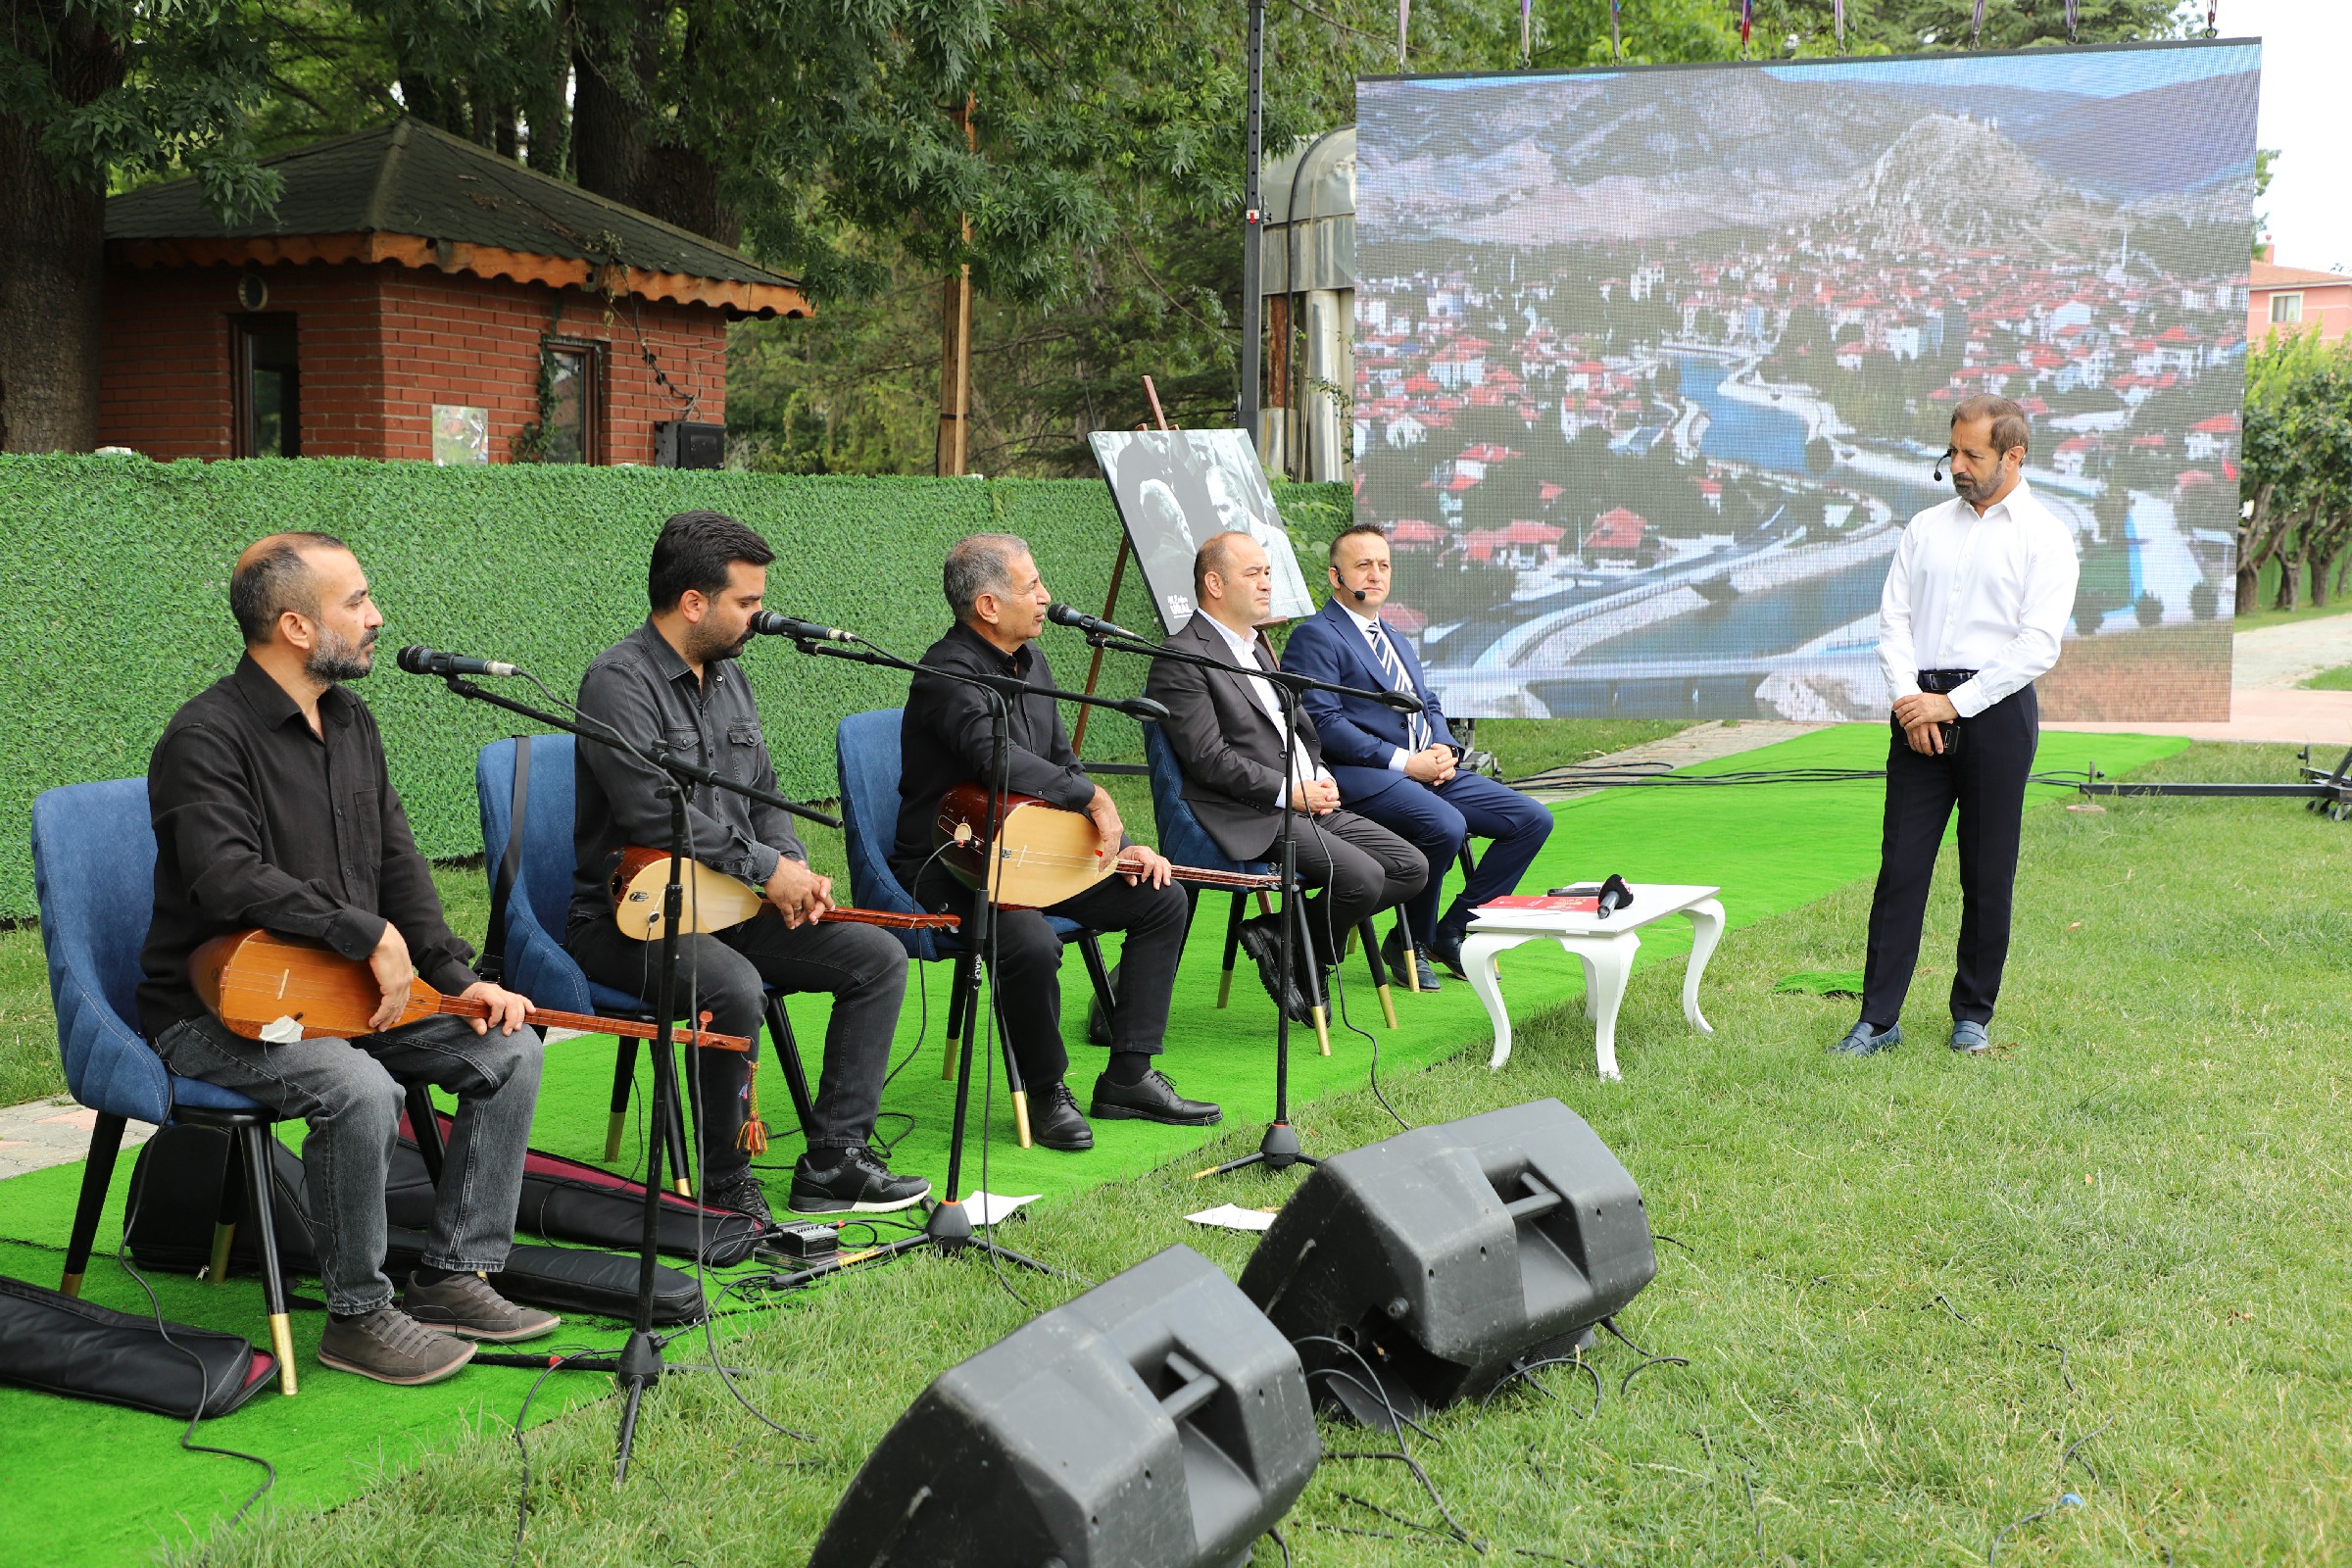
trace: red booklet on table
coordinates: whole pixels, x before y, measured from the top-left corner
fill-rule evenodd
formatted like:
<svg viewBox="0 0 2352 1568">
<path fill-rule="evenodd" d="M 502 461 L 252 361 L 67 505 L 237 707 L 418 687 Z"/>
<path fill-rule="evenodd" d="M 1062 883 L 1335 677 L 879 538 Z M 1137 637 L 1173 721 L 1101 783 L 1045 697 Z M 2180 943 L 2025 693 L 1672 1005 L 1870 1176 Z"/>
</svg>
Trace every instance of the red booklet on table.
<svg viewBox="0 0 2352 1568">
<path fill-rule="evenodd" d="M 1495 898 L 1479 906 L 1481 910 L 1595 913 L 1598 907 L 1598 900 L 1596 895 L 1514 895 Z"/>
</svg>

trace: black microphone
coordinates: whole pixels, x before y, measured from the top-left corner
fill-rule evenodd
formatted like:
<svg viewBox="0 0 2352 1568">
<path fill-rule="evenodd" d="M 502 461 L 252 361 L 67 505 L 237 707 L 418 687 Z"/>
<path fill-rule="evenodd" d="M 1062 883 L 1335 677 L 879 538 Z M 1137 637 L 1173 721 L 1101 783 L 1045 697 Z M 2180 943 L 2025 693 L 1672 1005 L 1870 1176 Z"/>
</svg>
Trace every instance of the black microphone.
<svg viewBox="0 0 2352 1568">
<path fill-rule="evenodd" d="M 1596 899 L 1596 915 L 1605 920 L 1615 910 L 1630 906 L 1634 898 L 1621 875 L 1613 873 L 1607 877 L 1598 892 Z"/>
<path fill-rule="evenodd" d="M 1350 591 L 1352 591 L 1354 599 L 1359 603 L 1365 602 L 1369 596 L 1364 589 L 1355 589 Z"/>
<path fill-rule="evenodd" d="M 1169 710 L 1165 706 L 1153 700 L 1140 697 L 1121 701 L 1114 705 L 1116 710 L 1143 722 L 1158 723 L 1164 721 L 1169 715 Z"/>
<path fill-rule="evenodd" d="M 1135 641 L 1145 641 L 1140 635 L 1105 619 L 1086 614 L 1065 604 L 1054 603 L 1048 606 L 1047 618 L 1055 624 L 1078 629 L 1085 633 L 1111 635 Z"/>
<path fill-rule="evenodd" d="M 1950 454 L 1948 450 L 1944 456 L 1937 459 L 1933 475 L 1935 482 L 1940 483 L 1944 481 L 1943 462 Z"/>
<path fill-rule="evenodd" d="M 1379 700 L 1398 712 L 1407 713 L 1426 712 L 1426 705 L 1416 694 L 1391 689 L 1379 694 Z"/>
<path fill-rule="evenodd" d="M 770 611 L 761 611 L 751 616 L 750 631 L 760 634 L 788 636 L 803 641 L 826 641 L 842 643 L 853 643 L 862 640 L 850 631 L 800 619 Z"/>
<path fill-rule="evenodd" d="M 442 652 L 423 645 L 410 645 L 399 650 L 395 662 L 404 671 L 437 676 L 479 675 L 502 677 L 518 675 L 523 672 L 515 664 Z"/>
</svg>

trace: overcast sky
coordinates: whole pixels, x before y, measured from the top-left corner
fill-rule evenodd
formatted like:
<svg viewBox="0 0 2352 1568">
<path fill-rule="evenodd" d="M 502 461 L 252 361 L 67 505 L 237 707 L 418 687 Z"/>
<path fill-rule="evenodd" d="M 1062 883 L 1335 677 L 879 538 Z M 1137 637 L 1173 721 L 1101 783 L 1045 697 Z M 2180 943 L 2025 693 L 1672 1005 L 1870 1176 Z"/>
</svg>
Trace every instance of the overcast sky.
<svg viewBox="0 0 2352 1568">
<path fill-rule="evenodd" d="M 2352 62 L 2352 0 L 2218 0 L 2217 27 L 2223 37 L 2258 37 L 2264 42 L 2258 145 L 2282 152 L 2269 193 L 2259 210 L 2267 211 L 2278 262 L 2288 266 L 2352 271 L 2352 102 L 2345 70 Z"/>
</svg>

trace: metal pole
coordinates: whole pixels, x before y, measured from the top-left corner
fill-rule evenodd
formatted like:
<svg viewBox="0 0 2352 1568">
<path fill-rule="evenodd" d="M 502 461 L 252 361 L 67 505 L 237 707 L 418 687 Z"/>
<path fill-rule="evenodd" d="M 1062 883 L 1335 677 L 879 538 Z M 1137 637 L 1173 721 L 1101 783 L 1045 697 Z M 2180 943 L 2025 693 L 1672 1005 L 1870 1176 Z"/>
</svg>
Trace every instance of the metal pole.
<svg viewBox="0 0 2352 1568">
<path fill-rule="evenodd" d="M 1250 0 L 1248 12 L 1245 219 L 1243 259 L 1242 338 L 1240 360 L 1239 422 L 1254 445 L 1259 441 L 1260 361 L 1262 331 L 1261 262 L 1262 216 L 1259 184 L 1262 145 L 1264 0 Z"/>
</svg>

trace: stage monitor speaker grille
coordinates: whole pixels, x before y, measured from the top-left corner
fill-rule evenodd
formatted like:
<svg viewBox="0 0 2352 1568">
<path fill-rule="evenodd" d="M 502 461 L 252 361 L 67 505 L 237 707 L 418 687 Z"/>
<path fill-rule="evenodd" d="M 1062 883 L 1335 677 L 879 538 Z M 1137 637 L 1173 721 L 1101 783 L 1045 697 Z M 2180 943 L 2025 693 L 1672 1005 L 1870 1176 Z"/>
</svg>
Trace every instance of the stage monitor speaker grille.
<svg viewBox="0 0 2352 1568">
<path fill-rule="evenodd" d="M 1327 1159 L 1289 1200 L 1242 1273 L 1241 1288 L 1298 1348 L 1316 1393 L 1367 1424 L 1389 1425 L 1384 1400 L 1407 1416 L 1489 1391 L 1520 1361 L 1568 1351 L 1596 1322 L 1622 1308 L 1654 1275 L 1657 1261 L 1642 1200 L 1632 1177 L 1586 1123 L 1558 1101 L 1548 1099 L 1402 1134 Z M 1313 1339 L 1342 1340 L 1362 1356 Z"/>
<path fill-rule="evenodd" d="M 809 1559 L 810 1568 L 944 1568 L 1061 1563 L 1066 1568 L 1233 1568 L 1248 1561 L 1254 1539 L 1282 1518 L 1309 1479 L 1321 1453 L 1299 1356 L 1219 1269 L 1189 1248 L 1177 1245 L 1037 1319 L 937 1378 L 880 1443 L 845 1494 Z"/>
</svg>

